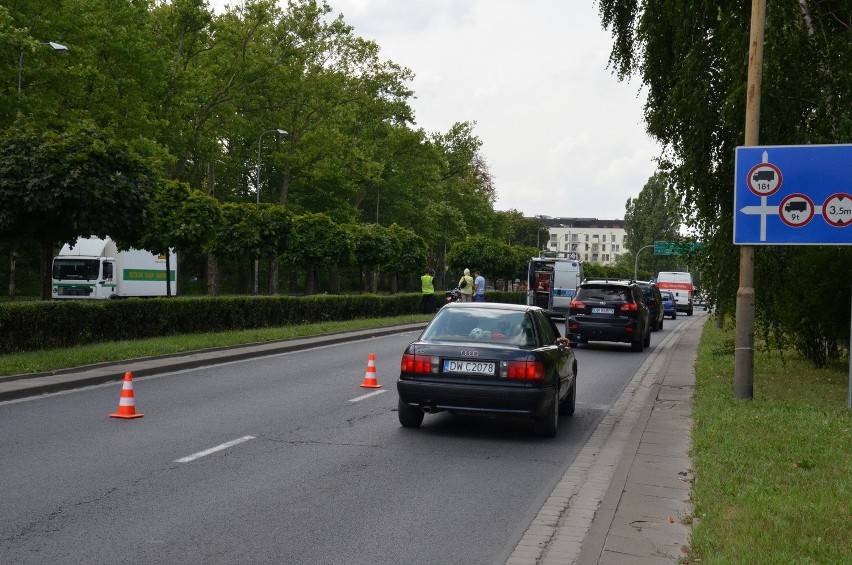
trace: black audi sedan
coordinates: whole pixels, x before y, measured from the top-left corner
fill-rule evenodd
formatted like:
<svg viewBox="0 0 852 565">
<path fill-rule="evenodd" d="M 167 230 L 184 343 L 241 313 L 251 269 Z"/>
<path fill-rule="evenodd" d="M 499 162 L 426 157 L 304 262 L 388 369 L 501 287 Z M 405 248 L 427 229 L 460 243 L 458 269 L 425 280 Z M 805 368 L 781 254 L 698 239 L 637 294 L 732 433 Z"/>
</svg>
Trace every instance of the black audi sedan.
<svg viewBox="0 0 852 565">
<path fill-rule="evenodd" d="M 567 340 L 561 336 L 553 322 L 540 307 L 509 304 L 456 302 L 444 305 L 417 340 L 409 345 L 402 356 L 400 376 L 396 386 L 399 394 L 398 415 L 402 427 L 415 428 L 422 424 L 425 414 L 447 411 L 453 413 L 480 413 L 522 417 L 534 420 L 534 430 L 538 435 L 552 437 L 556 435 L 560 415 L 572 415 L 575 409 L 577 362 Z"/>
</svg>

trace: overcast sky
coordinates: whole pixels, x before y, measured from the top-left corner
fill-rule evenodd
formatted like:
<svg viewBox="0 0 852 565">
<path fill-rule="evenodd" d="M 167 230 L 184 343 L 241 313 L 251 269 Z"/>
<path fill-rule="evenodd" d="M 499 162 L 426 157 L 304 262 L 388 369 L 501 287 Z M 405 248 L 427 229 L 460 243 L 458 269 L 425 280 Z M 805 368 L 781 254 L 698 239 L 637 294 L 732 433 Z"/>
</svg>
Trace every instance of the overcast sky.
<svg viewBox="0 0 852 565">
<path fill-rule="evenodd" d="M 416 126 L 430 132 L 447 132 L 456 121 L 476 122 L 474 132 L 483 143 L 481 151 L 496 182 L 498 210 L 517 209 L 525 214 L 572 217 L 623 218 L 626 200 L 637 195 L 654 170 L 659 148 L 645 133 L 638 82 L 619 83 L 606 66 L 612 43 L 610 33 L 601 28 L 596 1 L 587 0 L 327 0 L 335 13 L 341 13 L 359 36 L 377 41 L 382 56 L 412 70 Z"/>
</svg>

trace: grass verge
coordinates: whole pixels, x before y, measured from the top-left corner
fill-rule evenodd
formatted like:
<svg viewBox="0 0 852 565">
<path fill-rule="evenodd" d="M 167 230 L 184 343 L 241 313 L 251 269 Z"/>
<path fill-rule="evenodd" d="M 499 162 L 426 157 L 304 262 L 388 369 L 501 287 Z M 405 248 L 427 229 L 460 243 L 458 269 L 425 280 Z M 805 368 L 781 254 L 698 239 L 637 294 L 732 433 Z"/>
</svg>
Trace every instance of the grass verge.
<svg viewBox="0 0 852 565">
<path fill-rule="evenodd" d="M 218 333 L 194 334 L 138 340 L 94 344 L 67 349 L 49 350 L 2 355 L 0 359 L 0 378 L 5 376 L 41 372 L 111 361 L 119 361 L 143 357 L 181 353 L 206 349 L 314 336 L 393 325 L 429 321 L 432 315 L 419 315 L 331 322 Z"/>
<path fill-rule="evenodd" d="M 755 352 L 753 401 L 736 401 L 733 391 L 734 337 L 733 329 L 718 330 L 713 323 L 706 323 L 698 351 L 694 405 L 693 458 L 696 472 L 694 521 L 689 563 L 849 563 L 852 552 L 852 410 L 847 409 L 848 365 L 840 362 L 826 369 L 816 369 L 794 352 L 768 352 L 760 348 Z"/>
</svg>

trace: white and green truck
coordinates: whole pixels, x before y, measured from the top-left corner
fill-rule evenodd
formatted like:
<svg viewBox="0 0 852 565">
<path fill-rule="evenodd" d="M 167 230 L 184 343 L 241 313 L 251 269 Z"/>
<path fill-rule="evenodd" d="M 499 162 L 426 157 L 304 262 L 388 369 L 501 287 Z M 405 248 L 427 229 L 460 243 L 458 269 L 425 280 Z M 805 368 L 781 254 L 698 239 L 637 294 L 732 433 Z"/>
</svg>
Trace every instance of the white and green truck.
<svg viewBox="0 0 852 565">
<path fill-rule="evenodd" d="M 116 245 L 109 237 L 103 239 L 94 237 L 80 238 L 72 245 L 65 244 L 58 255 L 53 259 L 52 276 L 52 298 L 57 299 L 100 299 L 130 297 L 158 297 L 176 294 L 177 261 L 175 253 L 171 250 L 169 258 L 169 273 L 166 272 L 166 256 L 135 249 L 119 251 Z"/>
</svg>

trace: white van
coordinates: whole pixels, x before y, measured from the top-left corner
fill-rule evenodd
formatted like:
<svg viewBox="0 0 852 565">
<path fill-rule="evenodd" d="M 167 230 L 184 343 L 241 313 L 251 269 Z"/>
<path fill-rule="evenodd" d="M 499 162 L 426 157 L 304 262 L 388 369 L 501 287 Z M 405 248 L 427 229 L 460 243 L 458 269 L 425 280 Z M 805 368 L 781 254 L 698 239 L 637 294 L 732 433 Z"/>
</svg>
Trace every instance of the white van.
<svg viewBox="0 0 852 565">
<path fill-rule="evenodd" d="M 694 288 L 691 274 L 688 272 L 659 272 L 656 284 L 660 290 L 670 290 L 675 296 L 677 311 L 684 312 L 689 316 L 693 316 L 693 296 Z"/>
<path fill-rule="evenodd" d="M 552 317 L 566 317 L 577 288 L 584 279 L 582 262 L 568 253 L 560 252 L 545 252 L 542 256 L 531 259 L 528 269 L 527 304 L 542 307 Z"/>
</svg>

